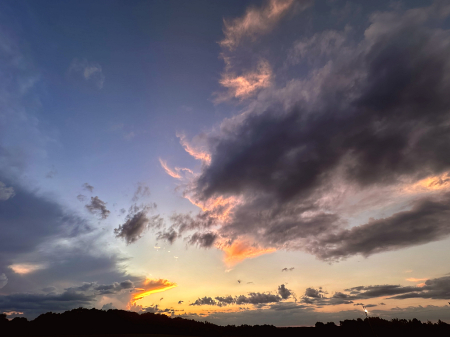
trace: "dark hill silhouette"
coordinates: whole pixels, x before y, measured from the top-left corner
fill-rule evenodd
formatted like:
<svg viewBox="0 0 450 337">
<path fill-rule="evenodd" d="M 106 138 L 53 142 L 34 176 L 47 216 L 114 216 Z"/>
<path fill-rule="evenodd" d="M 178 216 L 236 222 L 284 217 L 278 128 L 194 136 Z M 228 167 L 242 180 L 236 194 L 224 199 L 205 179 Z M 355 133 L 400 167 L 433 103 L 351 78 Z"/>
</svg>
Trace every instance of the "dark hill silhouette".
<svg viewBox="0 0 450 337">
<path fill-rule="evenodd" d="M 17 317 L 9 321 L 4 314 L 0 314 L 0 336 L 54 336 L 87 335 L 158 334 L 194 336 L 212 336 L 216 337 L 247 336 L 263 337 L 268 336 L 304 336 L 308 337 L 333 336 L 384 337 L 391 336 L 450 336 L 450 325 L 441 321 L 423 323 L 416 319 L 409 320 L 401 319 L 394 319 L 390 321 L 375 317 L 363 319 L 341 321 L 339 326 L 332 322 L 324 323 L 318 321 L 314 327 L 278 328 L 271 325 L 263 325 L 219 326 L 211 323 L 192 320 L 176 317 L 172 318 L 162 314 L 145 313 L 141 314 L 122 310 L 104 310 L 79 308 L 59 314 L 50 312 L 42 315 L 31 321 L 21 317 Z"/>
</svg>

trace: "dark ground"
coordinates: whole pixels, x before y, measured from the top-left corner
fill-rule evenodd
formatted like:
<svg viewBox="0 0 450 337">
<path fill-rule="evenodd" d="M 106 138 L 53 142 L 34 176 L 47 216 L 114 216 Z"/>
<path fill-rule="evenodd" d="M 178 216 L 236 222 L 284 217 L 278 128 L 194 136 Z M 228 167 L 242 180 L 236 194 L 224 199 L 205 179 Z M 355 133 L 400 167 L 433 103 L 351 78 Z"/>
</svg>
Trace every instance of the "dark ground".
<svg viewBox="0 0 450 337">
<path fill-rule="evenodd" d="M 0 336 L 30 336 L 53 337 L 61 336 L 80 337 L 171 337 L 192 336 L 201 337 L 205 336 L 222 337 L 247 337 L 300 336 L 311 337 L 334 336 L 376 337 L 405 336 L 450 336 L 450 325 L 440 321 L 434 324 L 430 322 L 423 323 L 416 319 L 407 320 L 401 319 L 394 319 L 390 321 L 375 317 L 355 320 L 348 320 L 342 321 L 337 325 L 331 322 L 326 324 L 319 322 L 313 327 L 278 328 L 270 325 L 263 325 L 219 326 L 211 323 L 185 319 L 178 317 L 173 318 L 160 314 L 146 313 L 142 314 L 121 310 L 111 310 L 105 311 L 94 309 L 87 309 L 79 308 L 59 314 L 53 313 L 43 314 L 31 321 L 17 317 L 9 321 L 4 314 L 0 314 Z"/>
</svg>

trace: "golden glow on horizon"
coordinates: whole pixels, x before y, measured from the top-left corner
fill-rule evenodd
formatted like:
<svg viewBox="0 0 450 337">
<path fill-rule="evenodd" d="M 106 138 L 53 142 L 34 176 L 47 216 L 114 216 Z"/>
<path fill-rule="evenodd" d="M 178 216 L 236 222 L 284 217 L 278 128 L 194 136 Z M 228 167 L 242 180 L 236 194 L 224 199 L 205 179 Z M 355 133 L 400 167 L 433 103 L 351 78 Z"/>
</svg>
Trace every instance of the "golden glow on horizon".
<svg viewBox="0 0 450 337">
<path fill-rule="evenodd" d="M 169 281 L 165 279 L 150 279 L 148 278 L 144 281 L 143 288 L 135 288 L 141 291 L 133 295 L 131 300 L 130 301 L 131 304 L 133 304 L 137 301 L 152 294 L 165 291 L 171 289 L 178 286 L 177 285 L 177 284 Z"/>
<path fill-rule="evenodd" d="M 224 256 L 224 262 L 229 266 L 234 265 L 244 260 L 244 259 L 253 258 L 266 254 L 275 252 L 277 250 L 274 248 L 260 248 L 252 245 L 246 241 L 240 241 L 236 240 L 230 245 L 224 245 L 217 247 L 224 251 L 225 255 Z"/>
</svg>

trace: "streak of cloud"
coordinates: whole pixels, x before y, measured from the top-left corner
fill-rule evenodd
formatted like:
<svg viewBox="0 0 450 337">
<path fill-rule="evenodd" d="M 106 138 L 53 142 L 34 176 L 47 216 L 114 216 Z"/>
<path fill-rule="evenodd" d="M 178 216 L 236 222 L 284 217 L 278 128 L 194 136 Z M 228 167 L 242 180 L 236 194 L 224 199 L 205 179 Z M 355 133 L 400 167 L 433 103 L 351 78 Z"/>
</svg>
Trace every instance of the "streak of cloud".
<svg viewBox="0 0 450 337">
<path fill-rule="evenodd" d="M 91 201 L 89 204 L 85 205 L 86 209 L 91 213 L 100 217 L 100 219 L 106 219 L 110 215 L 110 211 L 106 208 L 106 203 L 100 199 L 96 195 L 95 197 L 91 197 Z"/>
</svg>

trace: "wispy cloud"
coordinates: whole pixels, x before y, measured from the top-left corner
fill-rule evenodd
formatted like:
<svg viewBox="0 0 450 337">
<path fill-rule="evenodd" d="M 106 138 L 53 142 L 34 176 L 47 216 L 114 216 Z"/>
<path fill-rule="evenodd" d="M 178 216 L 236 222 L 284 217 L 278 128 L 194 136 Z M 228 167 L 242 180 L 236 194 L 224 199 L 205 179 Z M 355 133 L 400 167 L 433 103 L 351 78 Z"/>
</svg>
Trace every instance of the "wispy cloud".
<svg viewBox="0 0 450 337">
<path fill-rule="evenodd" d="M 75 58 L 70 65 L 68 72 L 73 74 L 77 74 L 81 76 L 84 80 L 89 81 L 95 84 L 99 89 L 103 88 L 105 77 L 102 71 L 102 68 L 100 64 L 94 62 L 90 62 L 86 59 L 79 59 Z"/>
</svg>

